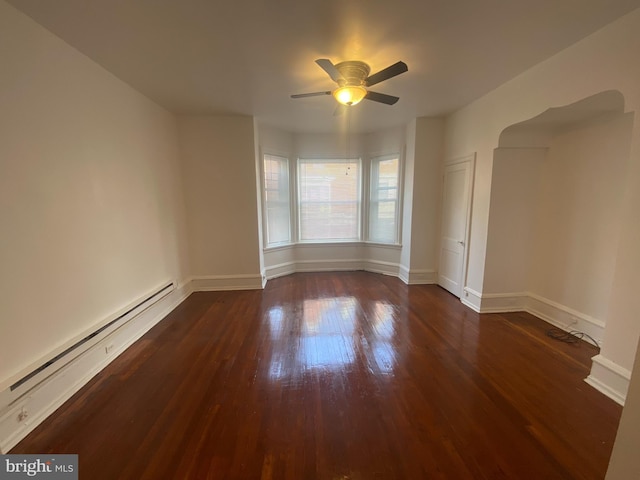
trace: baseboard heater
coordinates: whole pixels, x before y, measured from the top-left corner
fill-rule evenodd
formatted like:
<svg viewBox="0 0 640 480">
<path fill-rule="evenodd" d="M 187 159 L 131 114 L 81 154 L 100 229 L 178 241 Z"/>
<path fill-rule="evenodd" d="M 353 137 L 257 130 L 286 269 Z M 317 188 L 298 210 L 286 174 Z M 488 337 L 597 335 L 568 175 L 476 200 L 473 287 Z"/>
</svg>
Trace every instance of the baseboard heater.
<svg viewBox="0 0 640 480">
<path fill-rule="evenodd" d="M 133 312 L 139 309 L 143 310 L 149 307 L 163 296 L 174 289 L 174 283 L 171 282 L 150 295 L 120 315 L 78 341 L 37 368 L 20 379 L 10 386 L 10 391 L 14 391 L 37 375 L 76 351 L 83 345 L 106 330 L 122 321 Z"/>
</svg>

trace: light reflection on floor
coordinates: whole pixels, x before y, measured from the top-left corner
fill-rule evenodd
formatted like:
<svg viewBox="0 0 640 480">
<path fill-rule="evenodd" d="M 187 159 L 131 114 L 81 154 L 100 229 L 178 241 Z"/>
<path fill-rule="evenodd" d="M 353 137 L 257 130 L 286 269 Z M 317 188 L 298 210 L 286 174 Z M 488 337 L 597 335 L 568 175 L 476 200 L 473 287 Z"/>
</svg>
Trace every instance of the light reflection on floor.
<svg viewBox="0 0 640 480">
<path fill-rule="evenodd" d="M 354 297 L 306 299 L 298 310 L 291 307 L 275 306 L 268 310 L 268 322 L 273 348 L 269 376 L 273 381 L 313 371 L 335 372 L 351 369 L 358 358 L 373 374 L 392 375 L 396 360 L 396 353 L 393 344 L 393 340 L 396 333 L 395 318 L 395 307 L 385 302 L 377 301 L 362 307 Z"/>
<path fill-rule="evenodd" d="M 383 302 L 377 301 L 374 306 L 375 316 L 372 323 L 374 334 L 371 342 L 372 356 L 375 361 L 380 372 L 387 374 L 392 373 L 396 360 L 396 352 L 392 343 L 395 331 L 394 326 L 394 306 Z"/>
</svg>

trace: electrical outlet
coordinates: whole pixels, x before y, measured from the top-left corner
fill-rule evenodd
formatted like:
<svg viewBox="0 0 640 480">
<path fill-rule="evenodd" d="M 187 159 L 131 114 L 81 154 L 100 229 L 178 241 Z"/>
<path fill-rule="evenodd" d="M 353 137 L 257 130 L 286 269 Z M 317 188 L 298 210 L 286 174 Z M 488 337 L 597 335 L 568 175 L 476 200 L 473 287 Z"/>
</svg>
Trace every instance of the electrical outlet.
<svg viewBox="0 0 640 480">
<path fill-rule="evenodd" d="M 113 350 L 114 346 L 113 344 L 108 344 L 110 345 L 105 346 L 105 353 L 108 354 Z"/>
<path fill-rule="evenodd" d="M 22 422 L 26 420 L 28 418 L 29 414 L 24 406 L 18 414 L 17 418 L 18 422 Z"/>
</svg>

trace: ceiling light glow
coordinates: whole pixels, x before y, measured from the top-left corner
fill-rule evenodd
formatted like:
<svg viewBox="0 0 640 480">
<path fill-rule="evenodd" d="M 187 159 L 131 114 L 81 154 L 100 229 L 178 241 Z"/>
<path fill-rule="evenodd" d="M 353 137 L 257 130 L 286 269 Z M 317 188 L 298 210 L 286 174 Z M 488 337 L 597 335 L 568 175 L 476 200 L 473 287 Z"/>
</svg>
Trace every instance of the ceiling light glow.
<svg viewBox="0 0 640 480">
<path fill-rule="evenodd" d="M 340 103 L 347 106 L 357 105 L 366 95 L 367 91 L 364 87 L 360 86 L 342 86 L 334 91 L 333 94 L 334 98 Z"/>
</svg>

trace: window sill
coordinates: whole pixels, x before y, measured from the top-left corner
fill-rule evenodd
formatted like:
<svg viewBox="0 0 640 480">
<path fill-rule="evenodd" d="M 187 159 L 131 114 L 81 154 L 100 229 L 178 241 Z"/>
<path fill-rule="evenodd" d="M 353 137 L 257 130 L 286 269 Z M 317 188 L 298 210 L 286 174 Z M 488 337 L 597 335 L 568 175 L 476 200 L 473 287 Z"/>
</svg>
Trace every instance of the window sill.
<svg viewBox="0 0 640 480">
<path fill-rule="evenodd" d="M 264 247 L 262 252 L 268 253 L 292 249 L 293 248 L 306 248 L 329 247 L 345 247 L 362 246 L 380 248 L 384 248 L 394 250 L 399 250 L 402 248 L 402 244 L 390 244 L 366 241 L 339 241 L 337 242 L 300 242 Z"/>
</svg>

